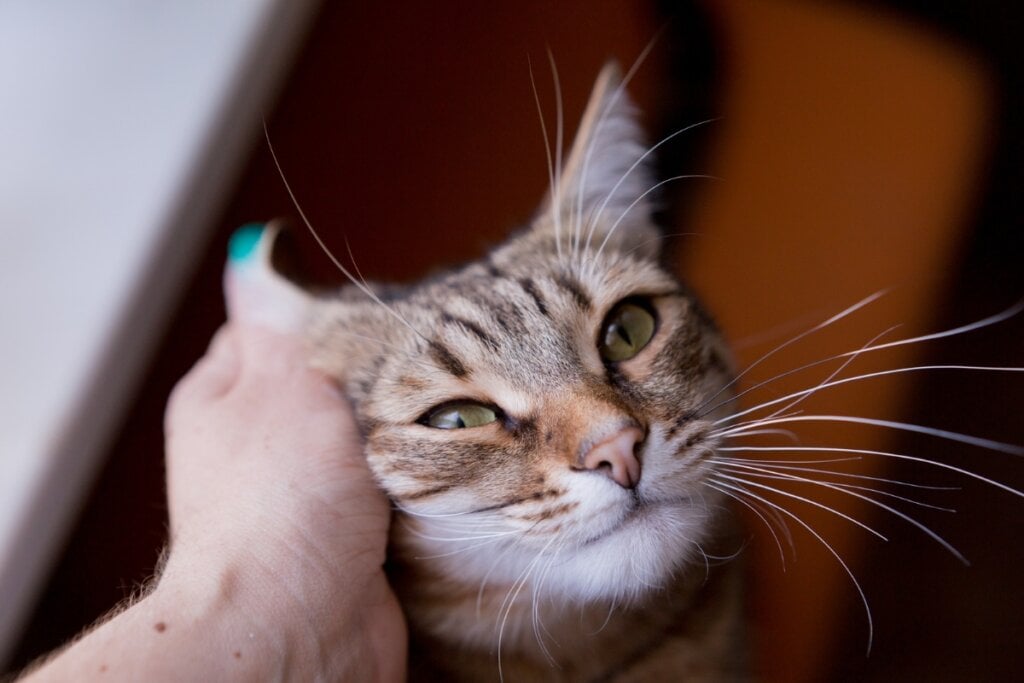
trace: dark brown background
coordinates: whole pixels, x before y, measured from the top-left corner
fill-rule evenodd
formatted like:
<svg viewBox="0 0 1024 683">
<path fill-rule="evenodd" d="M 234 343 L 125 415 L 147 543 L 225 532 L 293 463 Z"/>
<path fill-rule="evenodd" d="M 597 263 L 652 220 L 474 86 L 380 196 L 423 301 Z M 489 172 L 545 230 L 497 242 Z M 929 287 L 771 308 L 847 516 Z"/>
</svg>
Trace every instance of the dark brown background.
<svg viewBox="0 0 1024 683">
<path fill-rule="evenodd" d="M 771 1 L 687 3 L 530 2 L 513 3 L 325 3 L 280 100 L 267 117 L 270 136 L 298 200 L 336 254 L 346 254 L 346 239 L 364 275 L 379 279 L 408 279 L 475 256 L 529 216 L 546 186 L 544 153 L 526 66 L 531 57 L 547 113 L 553 112 L 546 52 L 550 45 L 561 73 L 570 133 L 601 63 L 612 56 L 628 65 L 662 26 L 663 33 L 633 88 L 653 133 L 667 132 L 712 115 L 722 119 L 687 136 L 661 156 L 665 174 L 712 172 L 724 180 L 680 187 L 664 217 L 671 232 L 696 232 L 675 242 L 682 266 L 712 307 L 748 362 L 770 346 L 751 337 L 782 324 L 789 335 L 883 286 L 895 285 L 894 293 L 860 320 L 779 360 L 776 369 L 858 346 L 893 323 L 904 323 L 898 335 L 951 327 L 1004 309 L 1023 294 L 1021 225 L 1021 59 L 1014 18 L 997 2 L 812 3 Z M 752 607 L 761 671 L 765 680 L 1011 680 L 1024 645 L 1021 537 L 1024 501 L 956 478 L 964 490 L 931 500 L 959 508 L 958 515 L 916 513 L 959 547 L 974 563 L 966 569 L 912 529 L 860 506 L 845 507 L 893 537 L 883 545 L 829 515 L 788 503 L 838 546 L 862 578 L 876 621 L 875 651 L 865 659 L 865 621 L 855 593 L 833 560 L 810 536 L 796 532 L 799 559 L 782 570 L 771 538 L 753 520 Z M 248 166 L 217 223 L 207 254 L 187 291 L 19 648 L 14 669 L 57 645 L 108 610 L 150 574 L 165 536 L 161 422 L 165 398 L 224 318 L 218 283 L 227 236 L 242 222 L 296 215 L 259 135 Z M 932 374 L 840 393 L 820 408 L 932 424 L 1024 445 L 1024 379 L 1018 376 Z M 917 348 L 884 361 L 1024 365 L 1024 320 L 1019 318 L 982 333 Z M 1020 459 L 923 439 L 833 430 L 826 437 L 844 445 L 872 444 L 944 460 L 1024 488 Z M 864 463 L 867 472 L 931 483 L 952 481 L 931 471 Z M 301 246 L 313 274 L 322 281 L 338 281 L 327 260 L 304 238 Z"/>
</svg>

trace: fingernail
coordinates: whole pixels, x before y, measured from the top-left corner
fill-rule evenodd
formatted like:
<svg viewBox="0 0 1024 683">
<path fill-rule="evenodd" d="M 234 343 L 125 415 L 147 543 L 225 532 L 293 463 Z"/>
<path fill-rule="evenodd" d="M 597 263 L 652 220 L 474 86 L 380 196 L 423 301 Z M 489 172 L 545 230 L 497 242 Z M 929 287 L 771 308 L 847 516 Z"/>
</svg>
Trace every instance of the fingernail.
<svg viewBox="0 0 1024 683">
<path fill-rule="evenodd" d="M 300 332 L 304 327 L 311 296 L 273 270 L 271 260 L 276 238 L 281 234 L 279 227 L 272 222 L 268 224 L 254 223 L 243 225 L 231 237 L 228 247 L 229 258 L 225 273 L 224 283 L 229 317 L 235 321 L 256 324 L 284 333 Z"/>
<path fill-rule="evenodd" d="M 256 253 L 258 245 L 265 229 L 265 224 L 259 223 L 249 223 L 237 229 L 229 240 L 228 251 L 230 261 L 237 263 L 243 262 L 249 259 Z"/>
</svg>

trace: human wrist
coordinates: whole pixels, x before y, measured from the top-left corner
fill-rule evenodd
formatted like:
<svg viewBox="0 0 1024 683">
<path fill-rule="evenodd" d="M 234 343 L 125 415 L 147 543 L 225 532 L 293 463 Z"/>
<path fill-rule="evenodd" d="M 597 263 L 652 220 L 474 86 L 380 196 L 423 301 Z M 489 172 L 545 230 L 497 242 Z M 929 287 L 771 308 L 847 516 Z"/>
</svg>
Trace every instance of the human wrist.
<svg viewBox="0 0 1024 683">
<path fill-rule="evenodd" d="M 137 627 L 163 641 L 170 650 L 185 642 L 193 662 L 203 671 L 233 678 L 283 679 L 289 676 L 291 637 L 271 601 L 256 609 L 250 595 L 259 593 L 258 578 L 231 565 L 184 561 L 172 556 L 152 591 L 129 611 Z"/>
<path fill-rule="evenodd" d="M 174 552 L 156 585 L 140 607 L 146 614 L 152 630 L 161 625 L 165 633 L 180 629 L 189 631 L 202 642 L 202 650 L 218 660 L 215 671 L 228 664 L 240 674 L 259 673 L 261 678 L 278 679 L 289 677 L 297 673 L 289 670 L 296 662 L 308 663 L 306 656 L 296 656 L 295 646 L 302 643 L 293 626 L 291 611 L 278 605 L 282 602 L 275 595 L 276 587 L 254 567 L 241 561 L 229 560 L 216 552 L 197 558 L 188 553 Z"/>
<path fill-rule="evenodd" d="M 223 573 L 219 581 L 210 581 L 212 573 L 201 571 L 189 574 L 180 563 L 169 563 L 168 569 L 156 584 L 141 597 L 111 614 L 93 629 L 82 635 L 56 656 L 41 662 L 27 674 L 26 681 L 35 682 L 89 679 L 97 675 L 108 681 L 160 680 L 280 680 L 288 678 L 320 679 L 313 668 L 296 668 L 310 664 L 304 657 L 292 653 L 290 640 L 267 613 L 261 614 L 242 609 L 232 597 L 235 578 Z"/>
<path fill-rule="evenodd" d="M 243 552 L 225 553 L 223 549 L 197 556 L 187 551 L 171 557 L 157 586 L 147 600 L 152 622 L 161 606 L 185 611 L 181 616 L 185 626 L 205 635 L 203 646 L 230 660 L 238 672 L 258 672 L 260 678 L 283 678 L 307 680 L 376 680 L 376 661 L 368 637 L 373 628 L 366 623 L 368 610 L 355 600 L 341 601 L 342 596 L 366 597 L 377 588 L 358 576 L 345 584 L 313 571 L 291 556 L 285 563 Z"/>
</svg>

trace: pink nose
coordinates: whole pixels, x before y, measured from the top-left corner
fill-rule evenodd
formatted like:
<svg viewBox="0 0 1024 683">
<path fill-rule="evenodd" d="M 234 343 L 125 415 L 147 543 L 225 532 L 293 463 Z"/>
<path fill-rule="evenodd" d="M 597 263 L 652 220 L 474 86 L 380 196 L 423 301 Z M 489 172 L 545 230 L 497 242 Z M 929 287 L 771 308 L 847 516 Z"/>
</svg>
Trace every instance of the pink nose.
<svg viewBox="0 0 1024 683">
<path fill-rule="evenodd" d="M 645 438 L 641 429 L 629 427 L 614 434 L 595 445 L 591 449 L 584 457 L 582 463 L 585 469 L 602 472 L 622 487 L 632 489 L 639 483 L 641 472 L 640 463 L 634 452 L 635 445 Z"/>
</svg>

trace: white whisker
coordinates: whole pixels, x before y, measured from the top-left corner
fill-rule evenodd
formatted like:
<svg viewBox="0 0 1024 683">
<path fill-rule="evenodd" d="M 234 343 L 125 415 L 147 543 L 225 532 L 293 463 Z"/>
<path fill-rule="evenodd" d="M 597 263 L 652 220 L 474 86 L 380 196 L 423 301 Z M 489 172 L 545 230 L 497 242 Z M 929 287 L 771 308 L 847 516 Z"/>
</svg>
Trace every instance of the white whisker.
<svg viewBox="0 0 1024 683">
<path fill-rule="evenodd" d="M 264 122 L 264 131 L 267 145 L 276 168 L 281 178 L 283 184 L 303 222 L 321 249 L 338 269 L 343 274 L 364 294 L 387 311 L 415 334 L 426 341 L 429 341 L 401 315 L 391 307 L 386 304 L 372 289 L 351 274 L 348 269 L 344 267 L 328 248 L 307 217 L 285 176 L 269 137 L 269 133 Z"/>
<path fill-rule="evenodd" d="M 637 196 L 627 207 L 607 231 L 599 247 L 590 260 L 590 273 L 608 242 L 618 227 L 634 207 L 650 194 L 656 191 L 665 184 L 684 179 L 706 179 L 717 180 L 716 177 L 704 174 L 684 174 L 670 177 L 658 182 Z M 586 248 L 589 249 L 590 235 L 588 235 Z M 590 231 L 591 235 L 594 229 L 592 224 Z M 604 201 L 607 202 L 611 195 Z M 596 224 L 596 219 L 591 220 Z"/>
<path fill-rule="evenodd" d="M 648 43 L 638 56 L 606 103 L 594 125 L 594 134 L 591 138 L 586 149 L 579 177 L 579 184 L 576 190 L 576 203 L 574 236 L 575 240 L 574 251 L 578 258 L 582 259 L 581 245 L 582 239 L 582 230 L 583 202 L 587 176 L 591 158 L 598 137 L 597 132 L 606 121 L 608 114 L 612 111 L 628 85 L 631 81 L 660 37 L 660 30 Z"/>
<path fill-rule="evenodd" d="M 720 488 L 704 480 L 703 484 L 715 490 L 742 505 L 753 512 L 758 517 L 768 530 L 772 537 L 778 549 L 783 572 L 786 572 L 786 564 L 785 553 L 780 540 L 773 527 L 765 516 L 754 504 L 731 492 Z M 791 551 L 795 553 L 793 546 L 791 537 L 788 539 Z"/>
<path fill-rule="evenodd" d="M 821 487 L 836 491 L 864 501 L 882 509 L 913 525 L 937 542 L 964 564 L 970 566 L 969 561 L 950 543 L 927 526 L 910 516 L 895 508 L 868 496 L 849 489 L 854 488 L 864 488 L 821 481 L 793 474 L 772 472 L 763 468 L 747 465 L 730 465 L 731 470 L 740 469 L 752 476 L 762 476 L 774 479 L 799 482 Z M 868 488 L 867 491 L 882 495 L 889 495 L 905 501 L 916 503 L 910 499 L 886 492 Z M 769 490 L 782 491 L 768 486 Z M 921 504 L 927 507 L 933 507 L 926 504 Z M 752 482 L 745 483 L 757 485 Z"/>
<path fill-rule="evenodd" d="M 551 214 L 555 229 L 555 238 L 556 248 L 559 260 L 562 260 L 561 230 L 560 189 L 555 169 L 551 146 L 542 107 L 540 101 L 532 67 L 532 60 L 527 56 L 528 66 L 531 87 L 537 111 L 544 143 L 551 196 L 549 200 L 552 208 Z M 552 70 L 555 75 L 556 91 L 558 93 L 558 86 L 557 73 L 554 69 L 553 57 L 552 62 Z M 560 150 L 561 142 L 560 138 L 557 143 Z M 560 96 L 555 96 L 558 101 L 560 106 Z M 549 50 L 549 59 L 551 54 Z"/>
<path fill-rule="evenodd" d="M 755 499 L 775 509 L 794 520 L 815 537 L 833 556 L 839 563 L 851 580 L 864 606 L 868 625 L 867 651 L 869 655 L 872 647 L 874 631 L 873 619 L 867 598 L 861 586 L 850 568 L 834 548 L 816 531 L 810 525 L 788 510 L 740 486 L 736 486 L 727 482 L 716 481 L 718 485 L 728 488 Z"/>
<path fill-rule="evenodd" d="M 554 187 L 557 191 L 557 201 L 553 201 L 553 207 L 557 207 L 556 211 L 558 224 L 561 225 L 561 211 L 560 206 L 562 198 L 563 182 L 564 119 L 564 112 L 562 92 L 558 70 L 552 51 L 548 48 L 547 53 L 552 76 L 552 80 L 555 98 L 556 114 L 556 141 L 555 160 Z M 557 238 L 560 261 L 561 259 L 561 239 Z"/>
<path fill-rule="evenodd" d="M 711 434 L 717 436 L 731 429 L 748 428 L 744 430 L 744 435 L 754 434 L 752 433 L 763 434 L 774 431 L 784 432 L 789 430 L 777 430 L 759 429 L 760 426 L 766 423 L 770 419 L 774 419 L 802 415 L 804 411 L 800 410 L 778 416 L 774 418 L 762 417 L 752 419 L 740 422 L 725 428 L 711 431 Z M 800 438 L 795 437 L 797 441 Z"/>
<path fill-rule="evenodd" d="M 886 376 L 915 372 L 945 370 L 996 372 L 1024 372 L 1024 367 L 957 365 L 921 365 L 892 369 L 867 373 L 825 382 L 810 388 L 791 393 L 781 397 L 763 402 L 759 404 L 714 421 L 714 425 L 724 423 L 764 408 L 796 398 L 802 399 L 821 390 L 864 380 Z"/>
<path fill-rule="evenodd" d="M 699 406 L 693 413 L 702 416 L 708 413 L 706 409 L 714 400 L 748 373 L 763 362 L 777 353 L 812 334 L 837 322 L 876 300 L 885 294 L 887 290 L 880 290 L 845 309 L 839 313 L 793 337 L 765 353 L 749 365 Z M 737 397 L 733 397 L 724 403 L 729 403 Z"/>
<path fill-rule="evenodd" d="M 487 582 L 493 572 L 501 563 L 504 558 L 510 551 L 510 547 L 500 548 L 499 553 L 492 563 L 488 570 L 481 579 L 477 593 L 476 606 L 476 616 L 479 621 L 482 615 L 482 605 L 484 593 L 486 589 Z"/>
<path fill-rule="evenodd" d="M 860 457 L 846 457 L 844 458 L 836 458 L 805 460 L 790 460 L 758 459 L 748 458 L 736 459 L 745 462 L 749 462 L 768 463 L 773 464 L 777 463 L 790 464 L 819 464 L 859 461 L 863 459 Z M 718 451 L 739 450 L 747 450 L 743 448 L 719 447 Z M 779 447 L 779 450 L 787 450 L 788 447 Z M 716 454 L 715 459 L 723 459 Z"/>
<path fill-rule="evenodd" d="M 790 430 L 776 429 L 753 429 L 745 432 L 745 436 L 760 435 L 779 435 L 787 437 L 795 443 L 800 441 L 796 433 Z"/>
<path fill-rule="evenodd" d="M 875 450 L 820 446 L 796 446 L 790 447 L 748 446 L 746 447 L 721 447 L 719 451 L 755 452 L 834 452 L 876 456 L 925 464 L 957 473 L 977 480 L 1003 490 L 1024 499 L 1024 492 L 966 469 L 926 458 L 897 453 Z"/>
<path fill-rule="evenodd" d="M 717 119 L 712 118 L 688 125 L 664 137 L 653 145 L 648 147 L 620 177 L 606 195 L 596 212 L 592 213 L 588 220 L 588 234 L 585 249 L 589 249 L 593 234 L 605 209 L 615 193 L 626 179 L 652 154 L 659 148 L 676 137 L 696 128 L 715 121 Z M 608 232 L 597 253 L 599 255 L 610 235 L 632 208 L 646 196 L 668 182 L 685 178 L 699 178 L 719 180 L 716 176 L 699 175 L 682 175 L 668 178 L 656 184 L 638 196 L 623 213 Z"/>
<path fill-rule="evenodd" d="M 754 390 L 787 376 L 835 360 L 850 356 L 855 356 L 880 350 L 945 338 L 967 333 L 1000 323 L 1020 313 L 1024 308 L 1024 299 L 1013 306 L 995 315 L 952 329 L 872 346 L 854 351 L 845 352 L 812 362 L 778 374 L 751 387 L 717 404 L 710 409 L 705 409 L 706 405 L 720 394 L 725 389 L 770 355 L 821 327 L 830 323 L 827 322 L 790 340 L 761 357 L 742 372 L 729 384 L 705 402 L 696 412 L 702 416 L 711 413 L 717 408 L 735 401 Z M 921 369 L 949 369 L 982 370 L 1018 372 L 1024 371 L 1024 368 L 958 365 L 946 365 L 944 366 L 920 366 Z M 872 295 L 876 299 L 882 292 Z M 904 370 L 913 371 L 913 367 Z M 902 370 L 889 371 L 898 372 Z"/>
<path fill-rule="evenodd" d="M 878 531 L 848 514 L 812 499 L 757 482 L 752 481 L 739 477 L 734 474 L 729 474 L 719 471 L 715 476 L 744 484 L 769 491 L 785 497 L 794 499 L 826 511 L 838 516 L 855 525 L 860 527 L 884 541 L 888 541 L 888 538 Z"/>
<path fill-rule="evenodd" d="M 415 517 L 420 517 L 428 519 L 432 519 L 458 517 L 474 514 L 474 510 L 469 510 L 446 513 L 429 513 L 414 511 L 404 506 L 397 502 L 393 502 L 394 507 L 398 510 L 408 515 Z"/>
<path fill-rule="evenodd" d="M 546 644 L 544 636 L 551 638 L 553 642 L 558 643 L 544 625 L 540 616 L 539 603 L 544 583 L 554 564 L 560 548 L 549 557 L 539 576 L 535 588 L 532 592 L 532 622 L 534 634 L 542 653 L 553 668 L 561 669 L 560 665 L 551 654 Z"/>
<path fill-rule="evenodd" d="M 735 352 L 769 343 L 778 339 L 792 334 L 797 330 L 804 328 L 818 318 L 818 314 L 807 314 L 756 332 L 750 332 L 737 339 L 730 340 L 730 347 Z"/>
<path fill-rule="evenodd" d="M 501 646 L 505 625 L 515 604 L 515 601 L 529 579 L 530 575 L 547 550 L 558 537 L 554 536 L 549 540 L 522 572 L 509 590 L 498 612 L 501 617 L 498 627 L 497 650 L 499 681 L 504 681 L 501 660 Z"/>
<path fill-rule="evenodd" d="M 689 232 L 679 232 L 677 233 L 671 233 L 661 234 L 656 237 L 645 240 L 639 243 L 624 253 L 625 256 L 629 256 L 641 249 L 652 243 L 665 241 L 670 238 L 689 236 L 701 236 L 703 233 Z"/>
<path fill-rule="evenodd" d="M 1011 318 L 1024 311 L 1024 298 L 1012 306 L 999 313 L 977 321 L 952 329 L 882 344 L 870 349 L 871 351 L 918 343 L 955 336 L 973 331 L 997 324 Z M 855 352 L 847 352 L 848 355 Z"/>
<path fill-rule="evenodd" d="M 856 354 L 848 357 L 839 366 L 817 385 L 809 390 L 802 392 L 789 403 L 772 412 L 768 417 L 777 417 L 791 409 L 817 392 L 830 386 L 829 382 L 833 381 L 843 370 L 856 360 L 857 356 L 873 343 L 893 330 L 896 327 L 891 327 L 886 330 L 876 335 L 862 346 L 860 351 Z"/>
<path fill-rule="evenodd" d="M 820 468 L 797 466 L 782 463 L 792 463 L 809 464 L 838 462 L 861 461 L 861 457 L 842 458 L 823 460 L 779 461 L 763 459 L 752 459 L 723 457 L 715 455 L 715 460 L 729 464 L 747 464 L 753 462 L 772 469 L 791 471 L 802 471 L 812 473 L 818 473 L 841 477 L 858 479 L 924 490 L 939 491 L 954 491 L 961 490 L 961 487 L 938 486 L 926 485 L 888 478 L 865 475 Z"/>
<path fill-rule="evenodd" d="M 766 419 L 759 422 L 758 426 L 799 422 L 833 422 L 859 424 L 882 427 L 902 431 L 924 434 L 951 441 L 962 443 L 1017 456 L 1024 456 L 1024 447 L 983 438 L 916 424 L 860 417 L 836 415 L 799 415 L 795 416 Z M 741 426 L 736 428 L 721 430 L 713 432 L 716 436 L 725 436 L 734 437 L 745 433 L 746 428 Z"/>
<path fill-rule="evenodd" d="M 595 636 L 602 632 L 609 624 L 618 603 L 618 596 L 614 595 L 610 603 L 608 611 L 604 620 L 598 629 L 588 634 L 591 636 Z"/>
<path fill-rule="evenodd" d="M 511 530 L 499 532 L 487 533 L 483 533 L 466 536 L 454 536 L 450 537 L 429 535 L 418 530 L 412 529 L 411 531 L 417 536 L 424 539 L 441 542 L 458 542 L 475 541 L 502 538 L 512 535 L 520 534 L 521 530 Z"/>
</svg>

